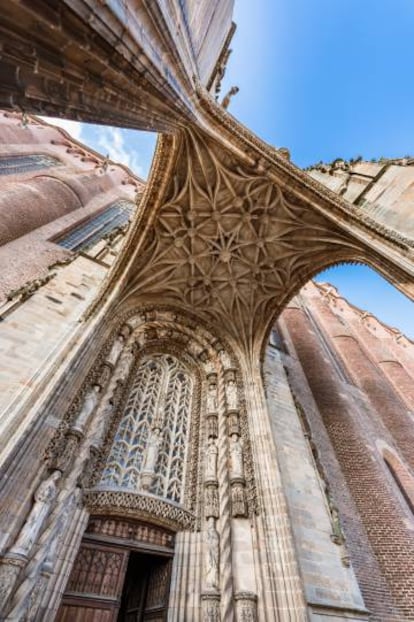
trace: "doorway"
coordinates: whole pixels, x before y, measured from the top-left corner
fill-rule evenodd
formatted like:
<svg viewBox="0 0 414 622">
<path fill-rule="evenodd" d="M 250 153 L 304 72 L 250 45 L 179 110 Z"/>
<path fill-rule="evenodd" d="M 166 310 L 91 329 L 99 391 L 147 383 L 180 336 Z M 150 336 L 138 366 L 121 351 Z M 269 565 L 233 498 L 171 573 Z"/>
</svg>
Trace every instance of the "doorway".
<svg viewBox="0 0 414 622">
<path fill-rule="evenodd" d="M 122 593 L 120 610 L 118 615 L 117 622 L 142 622 L 153 621 L 162 622 L 166 619 L 170 579 L 171 560 L 155 556 L 131 552 L 129 559 Z"/>
<path fill-rule="evenodd" d="M 163 528 L 134 521 L 100 518 L 91 518 L 73 566 L 56 620 L 60 622 L 131 622 L 164 622 L 167 618 L 167 614 L 174 544 L 174 534 Z"/>
</svg>

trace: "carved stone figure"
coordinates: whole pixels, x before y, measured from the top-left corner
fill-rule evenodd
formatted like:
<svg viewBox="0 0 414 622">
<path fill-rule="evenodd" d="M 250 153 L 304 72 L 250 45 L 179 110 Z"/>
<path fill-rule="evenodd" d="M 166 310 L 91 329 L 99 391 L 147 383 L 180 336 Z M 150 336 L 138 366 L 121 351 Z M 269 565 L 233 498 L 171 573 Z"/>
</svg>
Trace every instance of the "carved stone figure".
<svg viewBox="0 0 414 622">
<path fill-rule="evenodd" d="M 218 489 L 216 485 L 207 485 L 205 491 L 205 517 L 208 518 L 210 517 L 217 518 L 219 517 L 219 508 Z"/>
<path fill-rule="evenodd" d="M 226 392 L 227 410 L 238 410 L 238 391 L 236 383 L 234 379 L 230 379 L 226 384 L 225 390 Z"/>
<path fill-rule="evenodd" d="M 77 430 L 83 433 L 85 427 L 91 415 L 95 409 L 99 399 L 99 395 L 101 388 L 99 385 L 95 384 L 87 393 L 85 397 L 80 411 L 76 419 L 74 424 L 73 429 Z"/>
<path fill-rule="evenodd" d="M 207 413 L 213 413 L 217 412 L 217 388 L 215 384 L 209 384 L 208 388 L 207 397 Z"/>
<path fill-rule="evenodd" d="M 239 87 L 235 86 L 232 86 L 226 95 L 223 99 L 221 104 L 224 109 L 226 109 L 229 107 L 231 100 L 235 94 L 239 93 Z"/>
<path fill-rule="evenodd" d="M 214 439 L 210 437 L 208 446 L 206 452 L 206 457 L 205 462 L 206 466 L 205 471 L 205 480 L 216 480 L 217 476 L 217 466 L 218 450 L 217 445 Z"/>
<path fill-rule="evenodd" d="M 154 472 L 158 456 L 158 453 L 161 442 L 160 430 L 157 428 L 152 430 L 148 438 L 146 450 L 143 467 L 143 471 L 148 472 Z"/>
<path fill-rule="evenodd" d="M 116 374 L 120 381 L 124 383 L 127 378 L 135 356 L 134 352 L 132 347 L 130 346 L 122 357 L 119 362 L 116 370 Z"/>
<path fill-rule="evenodd" d="M 119 334 L 115 340 L 108 356 L 106 360 L 114 366 L 115 366 L 116 363 L 121 353 L 125 342 L 123 334 Z"/>
<path fill-rule="evenodd" d="M 345 543 L 345 537 L 341 526 L 338 509 L 337 509 L 329 492 L 328 491 L 327 497 L 329 508 L 331 516 L 331 520 L 332 530 L 331 539 L 336 545 L 341 545 Z"/>
<path fill-rule="evenodd" d="M 91 443 L 94 447 L 99 448 L 103 440 L 109 420 L 114 410 L 114 404 L 113 399 L 109 399 L 103 407 L 101 411 L 97 413 L 97 417 L 95 417 L 95 421 L 93 423 L 94 428 L 93 429 L 91 439 Z"/>
<path fill-rule="evenodd" d="M 206 539 L 207 549 L 206 562 L 205 583 L 207 588 L 214 589 L 219 589 L 219 561 L 220 557 L 219 550 L 219 535 L 215 528 L 215 521 L 212 517 L 208 519 L 208 525 L 206 533 Z"/>
<path fill-rule="evenodd" d="M 246 517 L 246 504 L 244 488 L 243 483 L 237 482 L 232 484 L 231 491 L 231 497 L 232 517 Z"/>
<path fill-rule="evenodd" d="M 150 432 L 148 439 L 144 459 L 141 480 L 141 488 L 144 490 L 149 490 L 153 481 L 154 477 L 156 464 L 157 462 L 159 449 L 162 441 L 159 428 L 156 428 Z"/>
<path fill-rule="evenodd" d="M 35 501 L 27 519 L 15 543 L 10 552 L 16 555 L 26 557 L 28 556 L 41 531 L 45 521 L 50 511 L 52 503 L 56 496 L 58 491 L 56 483 L 62 476 L 61 471 L 54 471 L 46 480 L 41 483 L 35 493 L 34 497 Z"/>
<path fill-rule="evenodd" d="M 243 457 L 243 451 L 241 443 L 237 434 L 233 434 L 231 438 L 230 448 L 231 470 L 231 478 L 244 478 Z"/>
</svg>

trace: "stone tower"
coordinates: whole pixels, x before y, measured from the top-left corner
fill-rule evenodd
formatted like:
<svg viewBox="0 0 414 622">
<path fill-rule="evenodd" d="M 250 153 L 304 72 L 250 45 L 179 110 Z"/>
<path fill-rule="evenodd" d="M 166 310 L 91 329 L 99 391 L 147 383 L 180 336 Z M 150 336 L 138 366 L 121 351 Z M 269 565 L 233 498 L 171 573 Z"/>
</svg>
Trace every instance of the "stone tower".
<svg viewBox="0 0 414 622">
<path fill-rule="evenodd" d="M 8 2 L 1 18 L 0 98 L 9 135 L 2 148 L 4 184 L 2 215 L 5 257 L 16 257 L 3 288 L 6 301 L 1 310 L 0 347 L 2 360 L 1 425 L 0 586 L 1 617 L 6 620 L 168 620 L 172 622 L 380 620 L 398 622 L 413 619 L 413 499 L 412 412 L 413 344 L 401 334 L 345 302 L 331 286 L 311 284 L 310 278 L 328 265 L 348 260 L 371 264 L 411 298 L 414 293 L 413 235 L 397 202 L 390 211 L 351 203 L 339 187 L 331 187 L 329 171 L 307 174 L 290 163 L 285 150 L 274 150 L 238 123 L 216 100 L 233 30 L 231 1 L 127 3 L 62 0 L 57 6 L 38 0 L 34 3 Z M 161 132 L 151 174 L 128 229 L 123 204 L 143 192 L 141 180 L 29 116 L 36 112 Z"/>
</svg>

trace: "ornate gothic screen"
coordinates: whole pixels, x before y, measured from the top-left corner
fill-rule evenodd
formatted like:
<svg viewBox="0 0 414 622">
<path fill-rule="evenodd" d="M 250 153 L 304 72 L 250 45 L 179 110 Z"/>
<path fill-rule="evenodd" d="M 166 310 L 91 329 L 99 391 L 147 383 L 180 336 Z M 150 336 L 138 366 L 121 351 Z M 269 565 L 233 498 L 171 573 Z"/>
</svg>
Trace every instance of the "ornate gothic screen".
<svg viewBox="0 0 414 622">
<path fill-rule="evenodd" d="M 193 388 L 193 379 L 188 370 L 181 362 L 171 355 L 161 354 L 144 358 L 136 369 L 124 410 L 113 442 L 101 480 L 100 487 L 120 488 L 136 492 L 149 492 L 177 503 L 181 501 L 183 488 L 184 466 L 189 438 L 189 425 Z"/>
</svg>

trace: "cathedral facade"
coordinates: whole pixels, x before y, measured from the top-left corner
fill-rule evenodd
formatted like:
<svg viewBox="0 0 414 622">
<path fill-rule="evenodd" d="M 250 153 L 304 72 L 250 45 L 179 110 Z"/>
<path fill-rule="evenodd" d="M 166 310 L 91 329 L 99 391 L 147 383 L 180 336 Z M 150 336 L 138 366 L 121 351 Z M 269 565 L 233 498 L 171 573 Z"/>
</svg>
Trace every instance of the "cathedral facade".
<svg viewBox="0 0 414 622">
<path fill-rule="evenodd" d="M 197 622 L 332 621 L 404 622 L 414 618 L 414 344 L 398 331 L 348 303 L 332 286 L 309 280 L 325 267 L 340 262 L 365 262 L 373 267 L 413 298 L 413 243 L 410 217 L 411 161 L 320 164 L 307 173 L 291 165 L 286 150 L 275 150 L 255 137 L 226 112 L 231 95 L 217 102 L 233 29 L 231 1 L 127 4 L 62 1 L 58 9 L 40 0 L 30 6 L 10 1 L 0 24 L 5 41 L 0 59 L 1 133 L 0 255 L 7 270 L 2 270 L 0 320 L 1 391 L 0 618 L 9 621 L 146 621 Z M 161 131 L 148 184 L 34 116 L 35 112 Z"/>
</svg>

